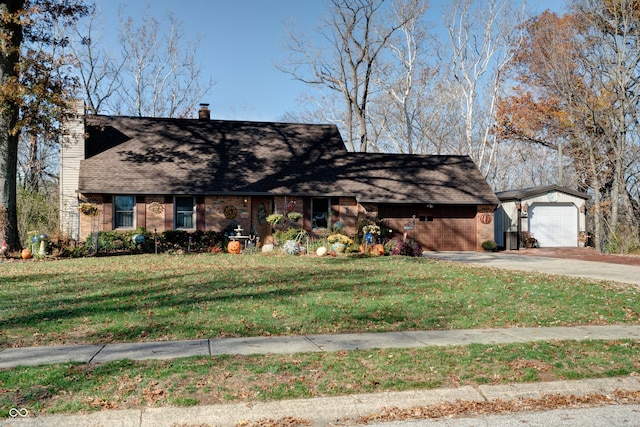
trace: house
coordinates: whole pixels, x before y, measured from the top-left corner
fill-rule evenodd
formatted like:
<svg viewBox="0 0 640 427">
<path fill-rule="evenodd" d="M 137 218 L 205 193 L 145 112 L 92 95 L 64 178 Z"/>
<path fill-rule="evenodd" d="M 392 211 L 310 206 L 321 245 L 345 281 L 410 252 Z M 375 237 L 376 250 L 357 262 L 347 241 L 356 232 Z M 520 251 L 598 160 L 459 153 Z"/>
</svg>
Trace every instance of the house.
<svg viewBox="0 0 640 427">
<path fill-rule="evenodd" d="M 575 247 L 584 243 L 580 237 L 586 233 L 586 204 L 589 196 L 585 193 L 554 185 L 505 191 L 496 193 L 501 203 L 495 213 L 495 240 L 498 246 L 508 249 L 516 249 L 526 245 L 526 234 L 534 239 L 537 245 L 544 247 Z"/>
<path fill-rule="evenodd" d="M 493 238 L 493 211 L 499 201 L 469 156 L 427 156 L 369 153 L 348 153 L 335 125 L 211 120 L 209 109 L 203 104 L 197 119 L 179 119 L 86 115 L 82 104 L 77 113 L 65 126 L 61 157 L 60 214 L 63 232 L 82 240 L 91 233 L 103 230 L 124 230 L 140 227 L 159 232 L 171 229 L 224 231 L 239 225 L 245 230 L 259 236 L 262 242 L 270 242 L 273 231 L 265 216 L 275 212 L 283 213 L 293 210 L 302 214 L 302 220 L 296 225 L 315 235 L 325 235 L 337 221 L 342 223 L 345 234 L 356 235 L 358 219 L 366 216 L 383 218 L 394 238 L 414 239 L 427 250 L 480 250 L 482 241 Z M 93 209 L 93 215 L 78 213 L 88 202 Z"/>
</svg>

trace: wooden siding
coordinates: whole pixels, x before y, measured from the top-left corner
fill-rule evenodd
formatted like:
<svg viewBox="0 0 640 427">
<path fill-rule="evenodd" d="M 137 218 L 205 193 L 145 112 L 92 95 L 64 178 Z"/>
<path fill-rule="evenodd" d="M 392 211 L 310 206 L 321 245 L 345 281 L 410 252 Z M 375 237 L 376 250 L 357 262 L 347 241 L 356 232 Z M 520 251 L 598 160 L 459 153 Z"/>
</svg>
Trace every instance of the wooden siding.
<svg viewBox="0 0 640 427">
<path fill-rule="evenodd" d="M 61 140 L 62 149 L 60 155 L 59 189 L 60 193 L 59 201 L 60 225 L 63 234 L 75 239 L 80 238 L 80 216 L 78 210 L 78 186 L 80 170 L 80 162 L 85 158 L 85 149 L 84 102 L 79 101 L 74 104 L 74 114 L 70 120 L 63 129 Z"/>
</svg>

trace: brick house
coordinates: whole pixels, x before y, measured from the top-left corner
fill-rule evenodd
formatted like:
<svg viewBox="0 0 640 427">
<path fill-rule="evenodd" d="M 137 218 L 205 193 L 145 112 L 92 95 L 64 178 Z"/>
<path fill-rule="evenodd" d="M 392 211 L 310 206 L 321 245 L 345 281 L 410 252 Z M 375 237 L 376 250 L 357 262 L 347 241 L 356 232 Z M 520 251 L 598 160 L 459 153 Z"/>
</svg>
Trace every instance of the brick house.
<svg viewBox="0 0 640 427">
<path fill-rule="evenodd" d="M 314 235 L 323 235 L 338 221 L 342 223 L 345 234 L 356 235 L 358 218 L 378 215 L 396 238 L 414 239 L 427 250 L 480 250 L 482 241 L 494 238 L 493 212 L 499 201 L 469 156 L 435 156 L 347 152 L 337 128 L 331 125 L 211 120 L 208 108 L 203 105 L 197 119 L 180 119 L 85 115 L 82 104 L 80 108 L 74 119 L 66 123 L 61 153 L 60 214 L 62 231 L 79 240 L 99 230 L 125 230 L 140 227 L 159 232 L 171 229 L 222 231 L 237 224 L 268 242 L 272 239 L 272 228 L 265 220 L 268 214 L 293 210 L 303 215 L 298 225 Z M 96 215 L 85 215 L 78 211 L 88 203 L 95 208 Z"/>
</svg>

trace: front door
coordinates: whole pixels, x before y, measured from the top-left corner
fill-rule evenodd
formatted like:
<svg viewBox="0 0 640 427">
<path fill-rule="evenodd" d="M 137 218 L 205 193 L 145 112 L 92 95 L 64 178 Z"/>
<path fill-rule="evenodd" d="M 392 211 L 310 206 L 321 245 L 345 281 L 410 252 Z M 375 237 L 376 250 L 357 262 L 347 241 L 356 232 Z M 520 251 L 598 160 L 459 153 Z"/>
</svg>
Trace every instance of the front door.
<svg viewBox="0 0 640 427">
<path fill-rule="evenodd" d="M 269 197 L 252 197 L 251 205 L 252 213 L 252 223 L 253 223 L 257 234 L 263 244 L 268 243 L 272 243 L 271 229 L 271 225 L 266 221 L 266 217 L 272 213 L 273 200 Z"/>
</svg>

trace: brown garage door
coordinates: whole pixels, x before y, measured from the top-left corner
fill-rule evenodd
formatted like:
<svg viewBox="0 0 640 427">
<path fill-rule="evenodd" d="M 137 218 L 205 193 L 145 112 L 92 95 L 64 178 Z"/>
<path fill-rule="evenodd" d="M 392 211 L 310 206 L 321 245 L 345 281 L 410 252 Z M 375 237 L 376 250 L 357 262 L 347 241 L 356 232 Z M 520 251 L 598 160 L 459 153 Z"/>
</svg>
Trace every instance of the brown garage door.
<svg viewBox="0 0 640 427">
<path fill-rule="evenodd" d="M 399 238 L 405 236 L 418 242 L 424 250 L 445 251 L 476 251 L 476 228 L 475 224 L 476 206 L 452 206 L 444 205 L 427 208 L 423 205 L 385 205 L 379 207 L 379 216 L 384 219 L 384 224 L 391 229 L 395 238 Z"/>
</svg>

